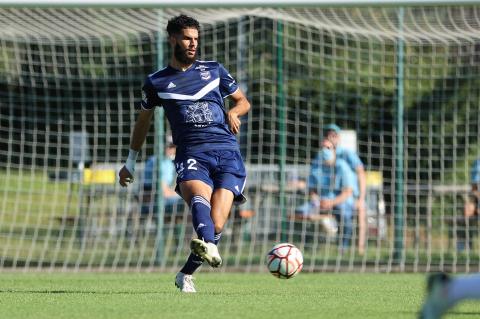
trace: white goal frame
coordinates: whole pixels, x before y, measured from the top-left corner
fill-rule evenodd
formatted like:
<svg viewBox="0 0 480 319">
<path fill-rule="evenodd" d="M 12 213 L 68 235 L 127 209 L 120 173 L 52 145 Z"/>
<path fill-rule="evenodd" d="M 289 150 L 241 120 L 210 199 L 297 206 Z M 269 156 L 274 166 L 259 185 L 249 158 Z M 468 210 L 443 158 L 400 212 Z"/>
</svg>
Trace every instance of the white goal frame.
<svg viewBox="0 0 480 319">
<path fill-rule="evenodd" d="M 390 6 L 394 7 L 411 6 L 419 6 L 480 5 L 480 0 L 398 0 L 311 0 L 302 0 L 298 1 L 292 0 L 265 0 L 261 1 L 251 0 L 233 0 L 220 4 L 215 0 L 164 0 L 160 1 L 154 0 L 142 0 L 138 1 L 126 0 L 0 0 L 0 7 L 73 7 L 102 7 L 106 6 L 111 7 L 153 7 L 160 8 L 167 7 L 171 8 L 188 7 L 202 8 L 213 7 L 234 7 L 238 8 L 253 7 L 274 7 L 278 8 L 285 7 L 383 7 Z"/>
</svg>

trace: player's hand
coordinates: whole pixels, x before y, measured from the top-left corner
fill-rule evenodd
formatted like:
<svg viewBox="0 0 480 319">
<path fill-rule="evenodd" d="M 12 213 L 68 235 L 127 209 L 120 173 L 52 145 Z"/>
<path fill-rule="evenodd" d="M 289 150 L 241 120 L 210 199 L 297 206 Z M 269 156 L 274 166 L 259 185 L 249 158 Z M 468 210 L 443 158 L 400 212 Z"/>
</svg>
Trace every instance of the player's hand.
<svg viewBox="0 0 480 319">
<path fill-rule="evenodd" d="M 134 180 L 134 178 L 128 169 L 124 166 L 123 166 L 119 172 L 119 182 L 122 187 L 127 187 L 130 182 L 131 184 Z"/>
<path fill-rule="evenodd" d="M 230 128 L 230 129 L 234 134 L 238 134 L 240 130 L 241 122 L 237 113 L 235 112 L 229 111 L 228 114 L 228 120 Z"/>
<path fill-rule="evenodd" d="M 334 205 L 334 201 L 330 199 L 323 199 L 321 200 L 320 201 L 320 208 L 323 209 L 328 210 L 333 209 Z"/>
</svg>

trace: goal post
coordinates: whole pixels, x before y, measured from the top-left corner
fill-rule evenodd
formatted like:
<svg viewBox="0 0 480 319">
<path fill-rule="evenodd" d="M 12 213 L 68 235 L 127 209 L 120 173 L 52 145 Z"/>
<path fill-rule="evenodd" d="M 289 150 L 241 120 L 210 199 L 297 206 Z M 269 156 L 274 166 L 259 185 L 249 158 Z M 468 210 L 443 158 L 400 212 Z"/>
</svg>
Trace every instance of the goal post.
<svg viewBox="0 0 480 319">
<path fill-rule="evenodd" d="M 278 8 L 328 8 L 371 7 L 397 7 L 430 6 L 458 6 L 479 5 L 478 0 L 402 0 L 341 0 L 336 1 L 328 0 L 267 0 L 260 1 L 248 0 L 232 0 L 227 4 L 221 6 L 227 8 L 271 7 Z M 219 5 L 217 1 L 211 0 L 202 1 L 200 0 L 167 0 L 160 2 L 153 0 L 144 0 L 136 2 L 129 0 L 68 0 L 64 1 L 56 0 L 20 0 L 16 1 L 6 0 L 0 0 L 0 6 L 11 7 L 63 7 L 67 6 L 76 7 L 101 7 L 156 8 L 217 8 Z"/>
<path fill-rule="evenodd" d="M 428 271 L 433 270 L 478 271 L 480 223 L 475 216 L 465 217 L 463 211 L 472 180 L 472 165 L 480 156 L 480 1 L 461 1 L 231 1 L 226 7 L 207 1 L 124 2 L 120 1 L 70 2 L 0 1 L 0 252 L 0 268 L 131 269 L 142 271 L 180 267 L 188 253 L 188 239 L 193 235 L 188 209 L 175 207 L 157 211 L 155 207 L 165 207 L 162 196 L 148 203 L 142 185 L 144 163 L 152 154 L 161 159 L 169 126 L 159 109 L 139 158 L 136 183 L 125 191 L 113 178 L 125 159 L 144 77 L 168 63 L 171 53 L 163 31 L 169 18 L 180 13 L 190 14 L 201 22 L 200 59 L 220 61 L 236 78 L 252 104 L 252 109 L 243 122 L 239 141 L 247 168 L 247 205 L 233 210 L 219 247 L 227 270 L 266 271 L 264 260 L 267 250 L 280 241 L 291 241 L 304 252 L 306 271 Z M 307 186 L 311 163 L 319 151 L 323 130 L 331 122 L 354 134 L 357 152 L 368 174 L 366 251 L 360 252 L 358 218 L 354 212 L 350 249 L 339 250 L 338 241 L 345 235 L 326 220 L 312 220 L 299 216 L 309 202 Z M 81 136 L 82 143 L 75 143 L 75 136 Z"/>
</svg>

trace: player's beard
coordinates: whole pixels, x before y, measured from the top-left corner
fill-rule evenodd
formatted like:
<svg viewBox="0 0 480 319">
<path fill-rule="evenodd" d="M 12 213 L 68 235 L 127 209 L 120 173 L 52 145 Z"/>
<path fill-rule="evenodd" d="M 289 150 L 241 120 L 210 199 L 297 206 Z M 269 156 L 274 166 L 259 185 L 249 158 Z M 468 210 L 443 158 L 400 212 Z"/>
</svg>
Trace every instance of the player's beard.
<svg viewBox="0 0 480 319">
<path fill-rule="evenodd" d="M 196 54 L 192 57 L 191 58 L 186 54 L 187 50 L 185 48 L 185 50 L 180 47 L 177 43 L 174 49 L 174 55 L 177 60 L 178 61 L 183 64 L 186 65 L 190 65 L 194 63 L 197 57 L 197 52 L 194 53 Z"/>
</svg>

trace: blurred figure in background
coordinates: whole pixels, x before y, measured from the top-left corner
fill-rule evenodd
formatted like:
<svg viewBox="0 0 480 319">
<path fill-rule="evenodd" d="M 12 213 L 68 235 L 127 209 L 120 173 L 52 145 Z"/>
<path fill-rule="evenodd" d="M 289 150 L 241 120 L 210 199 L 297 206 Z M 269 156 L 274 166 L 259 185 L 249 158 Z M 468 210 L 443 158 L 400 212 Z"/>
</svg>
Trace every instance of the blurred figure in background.
<svg viewBox="0 0 480 319">
<path fill-rule="evenodd" d="M 478 215 L 480 210 L 480 159 L 476 159 L 473 163 L 471 170 L 471 192 L 469 198 L 470 199 L 467 203 L 465 210 L 465 216 L 467 217 L 471 216 Z"/>
<path fill-rule="evenodd" d="M 309 195 L 310 200 L 305 207 L 299 209 L 311 220 L 323 220 L 325 215 L 333 214 L 338 225 L 340 225 L 340 233 L 339 242 L 342 251 L 350 246 L 351 242 L 353 229 L 354 203 L 353 191 L 355 180 L 353 172 L 344 160 L 336 157 L 335 147 L 332 142 L 325 139 L 322 143 L 322 149 L 317 157 L 312 162 L 308 183 Z M 333 231 L 328 229 L 328 225 L 322 225 L 326 228 L 327 233 Z M 331 225 L 330 227 L 336 227 Z"/>
<path fill-rule="evenodd" d="M 162 182 L 161 182 L 164 206 L 167 213 L 178 211 L 184 208 L 182 198 L 175 192 L 176 172 L 174 163 L 176 148 L 173 143 L 168 143 L 165 149 L 164 157 L 160 165 Z M 147 215 L 151 213 L 155 215 L 159 213 L 156 204 L 155 192 L 156 188 L 157 157 L 154 155 L 148 158 L 145 164 L 143 183 L 143 188 L 141 212 L 143 216 Z"/>
<path fill-rule="evenodd" d="M 473 241 L 472 241 L 478 232 L 480 211 L 480 158 L 474 161 L 470 171 L 470 176 L 471 190 L 466 196 L 463 211 L 463 215 L 457 219 L 457 250 L 461 252 L 466 249 L 469 250 L 472 248 Z"/>
<path fill-rule="evenodd" d="M 324 131 L 324 140 L 330 141 L 334 146 L 336 150 L 336 154 L 337 158 L 344 160 L 349 166 L 354 173 L 354 180 L 353 195 L 355 199 L 355 208 L 357 212 L 358 220 L 358 228 L 359 232 L 358 241 L 358 251 L 360 255 L 363 255 L 365 251 L 365 246 L 367 226 L 366 209 L 365 199 L 366 197 L 366 176 L 364 166 L 357 153 L 347 148 L 340 146 L 340 136 L 341 128 L 337 125 L 332 123 L 325 126 Z"/>
</svg>

